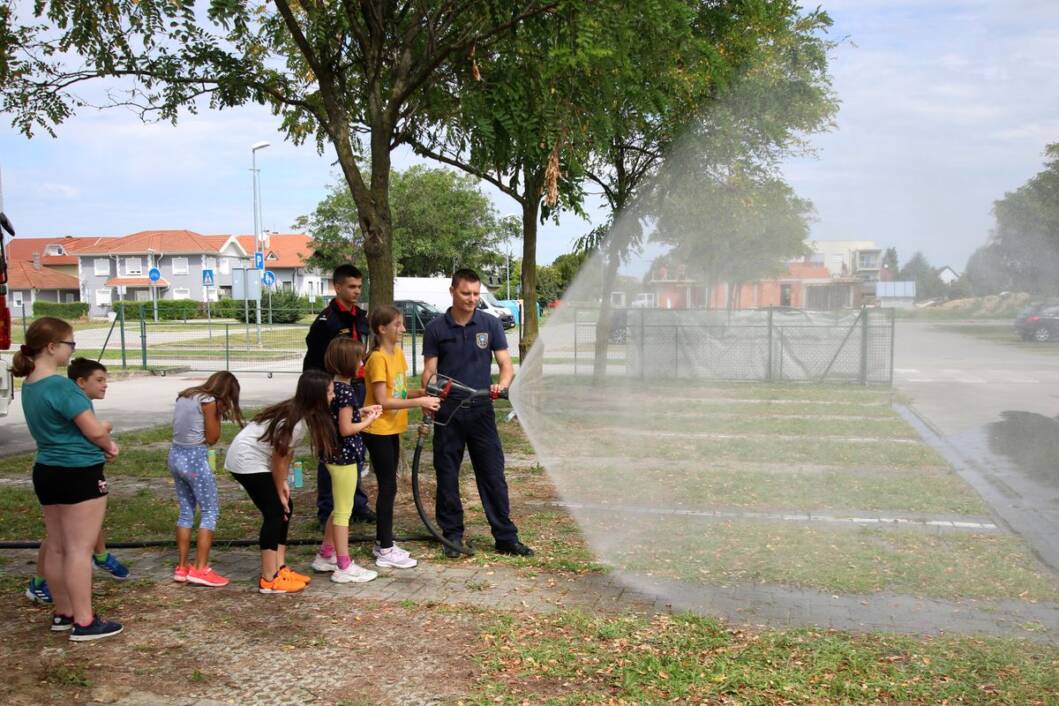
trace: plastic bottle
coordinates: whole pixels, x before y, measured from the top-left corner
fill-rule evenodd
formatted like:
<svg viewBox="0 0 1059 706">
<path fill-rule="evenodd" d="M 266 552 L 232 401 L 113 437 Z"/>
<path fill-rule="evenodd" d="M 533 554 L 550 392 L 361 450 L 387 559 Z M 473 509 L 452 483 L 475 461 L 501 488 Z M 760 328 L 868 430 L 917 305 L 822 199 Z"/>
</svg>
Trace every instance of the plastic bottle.
<svg viewBox="0 0 1059 706">
<path fill-rule="evenodd" d="M 292 487 L 297 488 L 302 488 L 304 480 L 303 475 L 303 463 L 300 461 L 295 461 L 293 465 L 293 482 Z"/>
<path fill-rule="evenodd" d="M 215 449 L 209 449 L 207 454 L 208 460 L 208 465 L 212 472 L 216 473 L 217 453 Z"/>
</svg>

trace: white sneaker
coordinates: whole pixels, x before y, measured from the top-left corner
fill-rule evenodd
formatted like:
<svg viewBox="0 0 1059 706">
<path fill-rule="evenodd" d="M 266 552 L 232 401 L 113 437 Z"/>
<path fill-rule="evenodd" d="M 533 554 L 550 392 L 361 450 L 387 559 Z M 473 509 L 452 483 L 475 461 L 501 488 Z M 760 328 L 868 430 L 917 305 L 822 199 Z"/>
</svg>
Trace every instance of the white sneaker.
<svg viewBox="0 0 1059 706">
<path fill-rule="evenodd" d="M 337 560 L 337 555 L 333 555 L 329 558 L 325 558 L 318 553 L 315 557 L 311 565 L 313 570 L 319 572 L 332 572 L 338 569 Z"/>
<path fill-rule="evenodd" d="M 390 549 L 398 554 L 398 555 L 406 557 L 410 556 L 408 551 L 400 547 L 394 542 Z M 373 556 L 379 557 L 383 551 L 378 540 L 375 540 L 373 547 Z"/>
<path fill-rule="evenodd" d="M 388 549 L 377 549 L 375 554 L 376 558 L 375 564 L 380 567 L 388 567 L 402 569 L 412 568 L 416 566 L 418 562 L 410 556 L 408 552 L 395 546 Z"/>
<path fill-rule="evenodd" d="M 331 575 L 331 581 L 338 583 L 361 583 L 368 582 L 375 579 L 379 575 L 375 571 L 363 568 L 354 563 L 352 563 L 344 570 L 336 568 Z"/>
</svg>

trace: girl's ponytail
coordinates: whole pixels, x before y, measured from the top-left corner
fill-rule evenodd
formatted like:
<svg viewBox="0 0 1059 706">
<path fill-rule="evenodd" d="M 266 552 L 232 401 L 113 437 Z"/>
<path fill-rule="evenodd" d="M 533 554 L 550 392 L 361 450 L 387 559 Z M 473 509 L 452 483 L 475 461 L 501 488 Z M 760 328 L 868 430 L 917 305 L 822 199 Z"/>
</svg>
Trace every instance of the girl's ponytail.
<svg viewBox="0 0 1059 706">
<path fill-rule="evenodd" d="M 14 355 L 12 363 L 12 373 L 14 377 L 25 377 L 31 374 L 35 368 L 35 359 L 49 344 L 61 342 L 73 336 L 73 328 L 65 321 L 55 317 L 41 317 L 31 324 L 25 334 L 25 341 Z"/>
</svg>

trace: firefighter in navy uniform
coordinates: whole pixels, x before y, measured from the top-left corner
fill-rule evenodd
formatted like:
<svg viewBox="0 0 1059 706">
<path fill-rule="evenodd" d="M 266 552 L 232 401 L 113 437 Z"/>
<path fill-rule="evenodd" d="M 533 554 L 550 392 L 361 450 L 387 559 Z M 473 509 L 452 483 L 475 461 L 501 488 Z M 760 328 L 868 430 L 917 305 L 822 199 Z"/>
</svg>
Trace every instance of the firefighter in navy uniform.
<svg viewBox="0 0 1059 706">
<path fill-rule="evenodd" d="M 324 356 L 330 341 L 339 336 L 351 337 L 361 342 L 368 348 L 369 327 L 367 314 L 356 305 L 363 286 L 363 275 L 358 268 L 348 263 L 337 267 L 334 271 L 332 280 L 336 296 L 320 313 L 311 326 L 305 340 L 307 348 L 303 363 L 303 371 L 314 369 L 325 371 Z M 330 475 L 321 462 L 317 469 L 317 513 L 321 526 L 325 523 L 334 506 Z M 376 514 L 368 507 L 368 498 L 358 482 L 351 521 L 374 523 Z M 362 369 L 359 378 L 353 380 L 352 384 L 359 397 L 359 405 L 363 405 L 365 394 Z"/>
<path fill-rule="evenodd" d="M 496 550 L 501 553 L 523 556 L 533 556 L 533 551 L 519 541 L 517 528 L 510 519 L 508 490 L 504 473 L 504 456 L 495 421 L 493 405 L 490 399 L 477 400 L 469 407 L 452 416 L 452 409 L 462 401 L 456 398 L 446 400 L 437 414 L 438 419 L 451 419 L 446 426 L 434 425 L 433 458 L 437 479 L 436 519 L 445 537 L 456 544 L 461 544 L 464 531 L 463 510 L 459 492 L 459 472 L 465 449 L 469 451 L 478 490 L 495 542 Z M 495 393 L 507 388 L 513 379 L 514 371 L 502 325 L 498 319 L 478 308 L 481 284 L 477 273 L 462 268 L 454 274 L 450 291 L 453 303 L 446 313 L 429 322 L 424 333 L 424 386 L 435 373 L 448 376 L 477 389 L 489 388 Z M 491 361 L 495 357 L 500 370 L 498 384 L 491 384 Z M 460 553 L 446 546 L 445 553 L 450 558 L 457 558 Z"/>
</svg>

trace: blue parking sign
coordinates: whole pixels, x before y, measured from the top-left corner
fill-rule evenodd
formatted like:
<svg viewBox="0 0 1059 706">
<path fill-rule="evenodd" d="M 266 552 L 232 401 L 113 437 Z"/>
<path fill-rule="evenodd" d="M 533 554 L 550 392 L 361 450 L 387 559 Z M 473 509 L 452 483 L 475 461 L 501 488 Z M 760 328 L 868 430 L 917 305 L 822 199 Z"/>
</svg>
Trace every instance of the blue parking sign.
<svg viewBox="0 0 1059 706">
<path fill-rule="evenodd" d="M 264 253 L 260 251 L 255 251 L 254 255 L 255 269 L 264 270 Z"/>
</svg>

